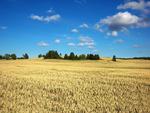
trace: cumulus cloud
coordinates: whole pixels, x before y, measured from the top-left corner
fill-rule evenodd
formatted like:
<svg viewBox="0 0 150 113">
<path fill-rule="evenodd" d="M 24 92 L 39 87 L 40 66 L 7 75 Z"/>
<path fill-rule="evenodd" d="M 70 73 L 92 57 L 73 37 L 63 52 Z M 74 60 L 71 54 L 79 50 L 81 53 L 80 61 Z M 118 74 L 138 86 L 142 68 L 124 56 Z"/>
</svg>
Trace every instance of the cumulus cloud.
<svg viewBox="0 0 150 113">
<path fill-rule="evenodd" d="M 140 18 L 138 16 L 134 15 L 130 14 L 132 13 L 126 12 L 121 12 L 117 13 L 117 14 L 112 16 L 108 16 L 107 18 L 101 20 L 100 23 L 106 25 L 108 25 L 110 30 L 115 31 L 117 31 L 127 27 L 131 27 L 137 25 L 137 24 L 140 20 Z"/>
<path fill-rule="evenodd" d="M 79 40 L 78 46 L 83 47 L 81 46 L 85 46 L 91 49 L 95 48 L 95 42 L 94 41 L 91 37 L 87 36 L 81 36 L 80 35 Z"/>
<path fill-rule="evenodd" d="M 55 39 L 55 41 L 54 42 L 58 44 L 61 42 L 60 39 Z"/>
<path fill-rule="evenodd" d="M 119 5 L 117 8 L 118 9 L 126 9 L 139 10 L 146 12 L 149 12 L 150 5 L 150 1 L 145 2 L 144 0 L 140 0 L 138 1 L 131 1 L 127 2 L 124 4 Z"/>
<path fill-rule="evenodd" d="M 49 46 L 49 44 L 43 41 L 39 42 L 36 44 L 41 47 L 45 47 Z"/>
<path fill-rule="evenodd" d="M 57 14 L 49 16 L 41 16 L 33 14 L 30 16 L 31 19 L 36 20 L 43 22 L 52 22 L 57 21 L 62 17 L 58 14 Z"/>
<path fill-rule="evenodd" d="M 7 29 L 7 26 L 0 26 L 0 29 L 5 30 Z"/>
<path fill-rule="evenodd" d="M 135 15 L 132 14 L 128 12 L 120 12 L 112 16 L 108 16 L 107 18 L 101 19 L 97 26 L 97 28 L 100 28 L 104 26 L 108 27 L 108 30 L 112 32 L 110 33 L 109 34 L 109 35 L 116 36 L 117 36 L 119 31 L 124 31 L 126 28 L 126 30 L 130 28 L 148 27 L 150 26 L 150 20 L 148 19 L 144 19 Z"/>
<path fill-rule="evenodd" d="M 72 29 L 71 32 L 76 33 L 80 32 L 77 30 L 79 29 Z"/>
<path fill-rule="evenodd" d="M 71 46 L 75 46 L 77 44 L 73 43 L 69 43 L 66 45 Z"/>
<path fill-rule="evenodd" d="M 89 28 L 89 26 L 85 23 L 82 24 L 78 27 L 83 28 Z"/>
</svg>

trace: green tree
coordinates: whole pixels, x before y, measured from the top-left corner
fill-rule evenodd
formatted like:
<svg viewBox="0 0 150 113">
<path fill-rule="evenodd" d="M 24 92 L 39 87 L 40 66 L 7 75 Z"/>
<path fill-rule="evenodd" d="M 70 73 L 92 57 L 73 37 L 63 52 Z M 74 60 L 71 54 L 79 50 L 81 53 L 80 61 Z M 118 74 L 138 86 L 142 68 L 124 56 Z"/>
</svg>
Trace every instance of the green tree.
<svg viewBox="0 0 150 113">
<path fill-rule="evenodd" d="M 68 55 L 66 53 L 64 56 L 64 59 L 69 59 Z"/>
<path fill-rule="evenodd" d="M 61 58 L 57 51 L 51 50 L 49 52 L 48 51 L 44 57 L 44 59 L 60 59 Z"/>
<path fill-rule="evenodd" d="M 74 60 L 75 59 L 75 55 L 72 51 L 69 56 L 70 61 L 71 60 Z"/>
<path fill-rule="evenodd" d="M 3 57 L 4 56 L 0 55 L 0 59 L 3 59 Z"/>
<path fill-rule="evenodd" d="M 94 58 L 95 60 L 99 60 L 100 58 L 98 54 L 95 54 Z"/>
<path fill-rule="evenodd" d="M 113 55 L 112 61 L 116 61 L 116 57 L 117 56 Z"/>
<path fill-rule="evenodd" d="M 41 54 L 39 54 L 38 57 L 39 58 L 43 57 L 43 55 Z"/>
<path fill-rule="evenodd" d="M 29 59 L 29 55 L 26 53 L 24 54 L 23 55 L 24 60 L 25 59 Z"/>
<path fill-rule="evenodd" d="M 4 57 L 4 59 L 9 60 L 10 58 L 10 54 L 5 54 Z"/>
<path fill-rule="evenodd" d="M 10 57 L 14 60 L 16 60 L 17 57 L 16 54 L 11 54 Z"/>
<path fill-rule="evenodd" d="M 86 59 L 86 55 L 82 54 L 80 55 L 79 56 L 79 60 L 85 60 Z"/>
</svg>

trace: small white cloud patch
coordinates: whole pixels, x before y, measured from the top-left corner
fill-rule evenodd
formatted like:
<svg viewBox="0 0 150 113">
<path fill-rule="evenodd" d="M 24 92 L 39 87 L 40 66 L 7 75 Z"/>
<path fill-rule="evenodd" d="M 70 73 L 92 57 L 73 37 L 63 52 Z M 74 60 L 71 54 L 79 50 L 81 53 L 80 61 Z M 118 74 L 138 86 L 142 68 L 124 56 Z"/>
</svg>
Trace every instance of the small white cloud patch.
<svg viewBox="0 0 150 113">
<path fill-rule="evenodd" d="M 60 39 L 56 39 L 55 42 L 55 43 L 59 44 L 61 42 Z"/>
<path fill-rule="evenodd" d="M 57 21 L 62 17 L 58 14 L 53 15 L 44 17 L 45 16 L 41 16 L 32 14 L 30 17 L 31 19 L 36 20 L 43 22 L 48 22 L 46 23 Z"/>
<path fill-rule="evenodd" d="M 83 28 L 89 28 L 89 26 L 85 23 L 82 24 L 78 27 Z"/>
<path fill-rule="evenodd" d="M 75 43 L 69 43 L 66 45 L 71 46 L 75 46 Z"/>
<path fill-rule="evenodd" d="M 76 33 L 80 32 L 77 30 L 79 29 L 72 29 L 71 32 Z"/>
<path fill-rule="evenodd" d="M 39 42 L 36 44 L 41 47 L 45 47 L 49 46 L 49 44 L 43 41 Z"/>
</svg>

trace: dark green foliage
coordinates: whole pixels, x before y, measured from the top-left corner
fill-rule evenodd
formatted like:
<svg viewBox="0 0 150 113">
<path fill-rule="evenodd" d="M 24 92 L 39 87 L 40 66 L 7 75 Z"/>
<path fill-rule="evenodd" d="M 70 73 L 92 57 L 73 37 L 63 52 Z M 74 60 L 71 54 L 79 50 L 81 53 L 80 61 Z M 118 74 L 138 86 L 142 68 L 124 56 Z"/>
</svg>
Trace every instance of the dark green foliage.
<svg viewBox="0 0 150 113">
<path fill-rule="evenodd" d="M 69 57 L 66 53 L 64 56 L 64 59 L 69 59 Z"/>
<path fill-rule="evenodd" d="M 29 59 L 29 55 L 26 53 L 24 54 L 23 55 L 23 59 Z"/>
<path fill-rule="evenodd" d="M 64 57 L 64 59 L 73 60 L 87 60 L 85 59 L 90 60 L 99 60 L 100 58 L 98 54 L 87 54 L 87 56 L 84 54 L 78 55 L 80 56 L 73 54 L 75 53 L 71 52 L 70 55 L 65 54 Z"/>
<path fill-rule="evenodd" d="M 150 60 L 150 57 L 133 57 L 133 59 L 141 59 L 146 60 Z"/>
<path fill-rule="evenodd" d="M 39 54 L 38 57 L 39 58 L 43 57 L 43 55 L 41 54 Z"/>
<path fill-rule="evenodd" d="M 12 54 L 10 55 L 11 59 L 16 60 L 17 57 L 16 54 Z"/>
<path fill-rule="evenodd" d="M 51 50 L 47 53 L 46 54 L 44 57 L 44 59 L 60 59 L 61 58 L 57 51 Z"/>
<path fill-rule="evenodd" d="M 113 55 L 112 61 L 116 61 L 116 57 L 117 56 Z"/>
<path fill-rule="evenodd" d="M 86 55 L 82 54 L 78 56 L 80 57 L 77 59 L 81 60 L 85 60 L 86 59 Z"/>
<path fill-rule="evenodd" d="M 4 56 L 0 55 L 0 60 L 4 58 L 2 57 Z"/>
<path fill-rule="evenodd" d="M 71 60 L 75 60 L 75 54 L 72 52 L 71 51 L 69 58 Z"/>
<path fill-rule="evenodd" d="M 100 58 L 98 54 L 93 55 L 95 54 L 87 54 L 87 55 L 86 59 L 91 60 L 99 60 Z"/>
<path fill-rule="evenodd" d="M 9 60 L 11 59 L 16 60 L 17 58 L 16 54 L 6 54 L 3 56 L 4 55 L 0 55 L 0 59 L 4 59 Z"/>
<path fill-rule="evenodd" d="M 11 59 L 10 54 L 5 54 L 4 57 L 4 59 L 8 60 Z"/>
</svg>

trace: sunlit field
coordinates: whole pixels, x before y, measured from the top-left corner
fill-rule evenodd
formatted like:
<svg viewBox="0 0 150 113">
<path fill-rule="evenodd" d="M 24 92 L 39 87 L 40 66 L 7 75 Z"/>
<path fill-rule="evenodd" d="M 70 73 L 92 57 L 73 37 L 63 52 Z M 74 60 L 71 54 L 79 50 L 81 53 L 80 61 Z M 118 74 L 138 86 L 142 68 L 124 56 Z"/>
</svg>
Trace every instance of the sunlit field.
<svg viewBox="0 0 150 113">
<path fill-rule="evenodd" d="M 56 113 L 54 112 L 61 113 L 150 113 L 150 61 L 146 60 L 117 60 L 117 62 L 113 62 L 109 59 L 94 61 L 80 61 L 58 60 L 51 60 L 34 59 L 30 60 L 1 60 L 0 63 L 0 113 Z"/>
</svg>

